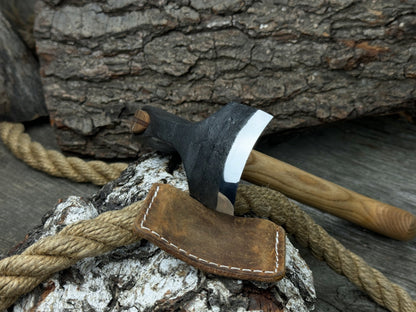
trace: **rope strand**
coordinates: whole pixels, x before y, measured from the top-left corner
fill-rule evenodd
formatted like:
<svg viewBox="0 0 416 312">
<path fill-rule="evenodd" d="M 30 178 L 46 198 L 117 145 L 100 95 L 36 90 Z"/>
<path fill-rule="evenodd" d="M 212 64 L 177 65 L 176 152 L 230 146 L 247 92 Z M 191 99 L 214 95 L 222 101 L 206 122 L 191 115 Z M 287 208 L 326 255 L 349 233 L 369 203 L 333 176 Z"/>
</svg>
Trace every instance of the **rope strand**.
<svg viewBox="0 0 416 312">
<path fill-rule="evenodd" d="M 66 178 L 78 182 L 90 182 L 99 185 L 103 185 L 117 178 L 123 170 L 127 168 L 127 163 L 114 163 L 110 164 L 100 161 L 85 161 L 76 157 L 66 157 L 62 154 L 53 150 L 47 150 L 40 144 L 36 142 L 32 142 L 29 136 L 24 133 L 24 126 L 18 123 L 4 122 L 0 122 L 0 136 L 4 143 L 16 157 L 20 159 L 33 168 L 47 173 L 53 176 Z"/>
<path fill-rule="evenodd" d="M 20 296 L 30 291 L 54 273 L 70 267 L 78 261 L 86 257 L 98 256 L 116 248 L 136 242 L 140 239 L 132 230 L 135 218 L 141 206 L 141 202 L 137 202 L 121 210 L 105 212 L 94 219 L 78 222 L 66 227 L 56 235 L 41 239 L 25 250 L 22 254 L 9 257 L 0 261 L 0 310 L 5 309 L 15 302 Z"/>
</svg>

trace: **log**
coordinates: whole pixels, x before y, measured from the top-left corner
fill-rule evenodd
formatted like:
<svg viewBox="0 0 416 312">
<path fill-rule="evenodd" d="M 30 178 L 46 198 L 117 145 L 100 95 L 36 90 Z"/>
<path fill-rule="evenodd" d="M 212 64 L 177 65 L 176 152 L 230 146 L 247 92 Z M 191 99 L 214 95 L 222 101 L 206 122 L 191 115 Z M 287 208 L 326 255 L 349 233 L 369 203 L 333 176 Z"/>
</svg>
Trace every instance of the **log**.
<svg viewBox="0 0 416 312">
<path fill-rule="evenodd" d="M 60 146 L 64 150 L 102 157 L 125 157 L 137 155 L 141 144 L 131 143 L 127 120 L 144 104 L 158 105 L 194 121 L 201 120 L 225 104 L 234 100 L 266 110 L 275 116 L 267 133 L 298 127 L 304 127 L 366 115 L 383 114 L 405 109 L 414 109 L 416 94 L 416 51 L 414 47 L 416 11 L 413 3 L 399 0 L 389 1 L 243 1 L 239 0 L 207 1 L 196 0 L 175 2 L 161 1 L 116 1 L 94 2 L 88 0 L 66 1 L 44 0 L 36 21 L 35 30 L 46 101 Z"/>
<path fill-rule="evenodd" d="M 35 11 L 36 1 L 26 0 L 0 0 L 0 9 L 4 15 L 10 23 L 14 31 L 18 34 L 20 38 L 30 50 L 33 53 L 35 53 L 35 42 L 33 34 L 33 28 L 35 16 Z"/>
<path fill-rule="evenodd" d="M 39 66 L 38 62 L 26 44 L 22 41 L 0 9 L 0 108 L 0 121 L 4 120 L 15 121 L 25 121 L 32 120 L 41 116 L 47 116 L 48 112 L 45 105 L 39 71 Z"/>
<path fill-rule="evenodd" d="M 286 277 L 275 283 L 250 282 L 226 278 L 204 273 L 173 257 L 144 240 L 138 243 L 117 249 L 100 257 L 86 258 L 70 268 L 54 275 L 30 293 L 20 299 L 10 311 L 62 311 L 66 310 L 87 311 L 245 311 L 249 310 L 278 311 L 309 311 L 313 309 L 316 297 L 311 271 L 287 238 Z M 43 225 L 27 237 L 21 248 L 32 243 L 42 236 L 54 234 L 68 224 L 78 221 L 92 218 L 105 211 L 122 208 L 145 197 L 152 184 L 158 182 L 171 184 L 182 189 L 187 189 L 186 177 L 182 168 L 173 171 L 169 170 L 169 159 L 152 154 L 142 158 L 136 163 L 128 167 L 121 177 L 105 186 L 91 198 L 70 197 L 59 204 L 44 218 Z"/>
</svg>

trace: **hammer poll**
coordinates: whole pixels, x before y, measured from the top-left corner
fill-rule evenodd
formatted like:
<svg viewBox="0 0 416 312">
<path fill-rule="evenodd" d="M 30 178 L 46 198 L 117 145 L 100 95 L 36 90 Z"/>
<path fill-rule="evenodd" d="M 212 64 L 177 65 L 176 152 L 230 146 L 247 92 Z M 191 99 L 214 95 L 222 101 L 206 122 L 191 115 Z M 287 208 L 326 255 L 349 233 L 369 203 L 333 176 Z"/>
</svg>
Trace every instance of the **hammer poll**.
<svg viewBox="0 0 416 312">
<path fill-rule="evenodd" d="M 132 132 L 150 138 L 159 148 L 166 152 L 178 152 L 183 162 L 188 181 L 190 195 L 207 207 L 215 210 L 224 194 L 233 205 L 240 178 L 252 183 L 270 187 L 298 201 L 347 220 L 378 233 L 399 240 L 410 240 L 416 236 L 416 217 L 409 212 L 365 196 L 308 173 L 300 169 L 254 150 L 252 150 L 258 138 L 273 117 L 266 112 L 244 105 L 232 102 L 227 105 L 203 121 L 194 123 L 156 107 L 146 106 L 136 112 L 132 125 Z"/>
</svg>

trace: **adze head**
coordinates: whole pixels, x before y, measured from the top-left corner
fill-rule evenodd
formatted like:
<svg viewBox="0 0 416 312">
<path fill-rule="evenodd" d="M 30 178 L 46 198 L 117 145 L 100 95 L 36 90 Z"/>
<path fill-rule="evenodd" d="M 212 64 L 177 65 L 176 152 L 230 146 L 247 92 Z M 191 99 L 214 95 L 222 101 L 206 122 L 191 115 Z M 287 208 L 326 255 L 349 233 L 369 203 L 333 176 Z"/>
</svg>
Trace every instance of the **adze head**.
<svg viewBox="0 0 416 312">
<path fill-rule="evenodd" d="M 233 102 L 227 105 L 203 121 L 194 123 L 155 107 L 146 106 L 140 111 L 136 112 L 132 132 L 139 133 L 145 129 L 143 135 L 162 141 L 171 149 L 178 152 L 183 162 L 188 181 L 190 195 L 209 208 L 216 209 L 218 196 L 220 192 L 234 204 L 237 189 L 245 164 L 256 141 L 266 126 L 273 117 L 269 114 L 254 108 Z"/>
</svg>

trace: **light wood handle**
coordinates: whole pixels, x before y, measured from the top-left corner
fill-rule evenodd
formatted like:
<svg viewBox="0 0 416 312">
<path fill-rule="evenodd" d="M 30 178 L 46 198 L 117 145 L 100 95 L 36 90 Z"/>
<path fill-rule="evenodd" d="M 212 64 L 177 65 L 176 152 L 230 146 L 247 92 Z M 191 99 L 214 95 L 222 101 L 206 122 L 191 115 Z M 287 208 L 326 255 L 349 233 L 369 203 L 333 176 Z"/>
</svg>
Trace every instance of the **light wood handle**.
<svg viewBox="0 0 416 312">
<path fill-rule="evenodd" d="M 401 209 L 375 200 L 315 176 L 293 166 L 256 151 L 252 151 L 244 170 L 243 175 L 243 179 L 256 184 L 267 186 L 281 192 L 291 198 L 357 224 L 368 229 L 392 238 L 400 240 L 408 240 L 413 239 L 416 235 L 416 218 L 413 214 Z"/>
</svg>

